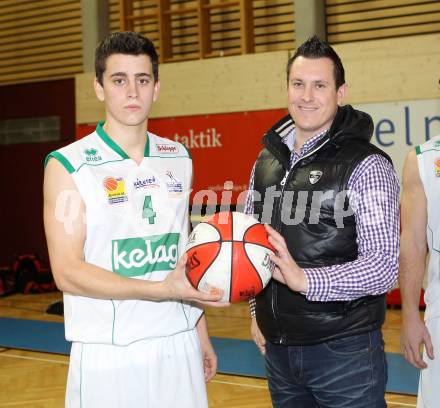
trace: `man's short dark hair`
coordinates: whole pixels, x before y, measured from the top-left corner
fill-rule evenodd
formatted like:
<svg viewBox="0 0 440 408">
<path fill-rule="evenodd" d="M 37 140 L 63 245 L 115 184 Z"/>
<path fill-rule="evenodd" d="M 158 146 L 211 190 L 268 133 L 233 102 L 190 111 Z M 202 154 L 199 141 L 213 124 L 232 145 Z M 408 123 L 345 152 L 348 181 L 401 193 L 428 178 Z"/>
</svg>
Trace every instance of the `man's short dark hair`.
<svg viewBox="0 0 440 408">
<path fill-rule="evenodd" d="M 296 49 L 295 53 L 289 60 L 287 66 L 287 81 L 289 81 L 290 70 L 295 59 L 300 56 L 311 59 L 328 58 L 333 62 L 334 68 L 334 76 L 337 89 L 345 83 L 345 71 L 341 59 L 332 47 L 325 41 L 321 40 L 318 36 L 314 35 Z"/>
<path fill-rule="evenodd" d="M 152 41 L 138 33 L 132 32 L 114 32 L 103 39 L 99 44 L 95 52 L 95 72 L 98 82 L 103 86 L 103 74 L 106 68 L 106 64 L 107 58 L 114 54 L 139 55 L 147 55 L 151 59 L 154 81 L 158 82 L 158 56 Z"/>
</svg>

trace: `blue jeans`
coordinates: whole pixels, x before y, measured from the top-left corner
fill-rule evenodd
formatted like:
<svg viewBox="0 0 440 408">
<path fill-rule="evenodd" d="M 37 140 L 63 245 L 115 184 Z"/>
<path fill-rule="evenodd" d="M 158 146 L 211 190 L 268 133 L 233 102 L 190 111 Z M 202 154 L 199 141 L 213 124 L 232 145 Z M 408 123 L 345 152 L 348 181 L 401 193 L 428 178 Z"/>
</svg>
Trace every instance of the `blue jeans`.
<svg viewBox="0 0 440 408">
<path fill-rule="evenodd" d="M 377 330 L 369 333 L 329 341 L 317 345 L 307 346 L 285 346 L 266 342 L 266 367 L 269 383 L 269 388 L 274 408 L 378 408 L 387 407 L 384 397 L 387 378 L 387 368 L 381 331 Z"/>
</svg>

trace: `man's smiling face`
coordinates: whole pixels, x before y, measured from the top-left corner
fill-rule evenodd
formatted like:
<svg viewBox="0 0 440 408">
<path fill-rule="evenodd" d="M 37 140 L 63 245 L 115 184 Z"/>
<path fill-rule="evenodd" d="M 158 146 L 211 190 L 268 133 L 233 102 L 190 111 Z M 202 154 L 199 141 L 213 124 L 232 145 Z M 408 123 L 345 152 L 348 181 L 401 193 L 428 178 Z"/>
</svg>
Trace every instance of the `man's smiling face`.
<svg viewBox="0 0 440 408">
<path fill-rule="evenodd" d="M 299 56 L 294 61 L 291 67 L 288 83 L 288 109 L 290 114 L 295 122 L 297 135 L 304 139 L 308 139 L 330 127 L 337 111 L 338 105 L 344 97 L 346 92 L 346 85 L 344 84 L 337 89 L 334 75 L 334 66 L 332 61 L 328 58 L 320 58 L 312 59 Z"/>
</svg>

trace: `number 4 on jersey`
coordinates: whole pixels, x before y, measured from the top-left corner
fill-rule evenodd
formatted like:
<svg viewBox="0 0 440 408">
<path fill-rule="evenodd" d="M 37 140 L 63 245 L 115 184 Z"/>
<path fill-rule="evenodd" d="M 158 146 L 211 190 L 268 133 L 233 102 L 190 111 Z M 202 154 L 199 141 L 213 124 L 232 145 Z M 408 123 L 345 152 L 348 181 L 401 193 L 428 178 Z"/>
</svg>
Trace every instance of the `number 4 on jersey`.
<svg viewBox="0 0 440 408">
<path fill-rule="evenodd" d="M 153 224 L 155 223 L 156 213 L 153 209 L 152 199 L 151 196 L 145 196 L 143 207 L 142 216 L 143 219 L 148 219 L 149 224 Z"/>
</svg>

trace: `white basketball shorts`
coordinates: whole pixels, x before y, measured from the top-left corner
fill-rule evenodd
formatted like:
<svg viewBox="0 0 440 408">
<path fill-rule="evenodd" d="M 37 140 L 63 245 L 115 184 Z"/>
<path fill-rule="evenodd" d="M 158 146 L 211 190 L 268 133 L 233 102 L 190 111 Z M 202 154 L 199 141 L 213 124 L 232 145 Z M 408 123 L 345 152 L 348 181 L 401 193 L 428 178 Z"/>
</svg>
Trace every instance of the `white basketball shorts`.
<svg viewBox="0 0 440 408">
<path fill-rule="evenodd" d="M 118 346 L 98 344 L 90 344 L 74 342 L 72 346 L 66 394 L 66 408 L 208 408 L 201 352 L 197 331 L 193 329 L 173 336 L 149 339 L 136 342 L 126 346 Z"/>
<path fill-rule="evenodd" d="M 427 320 L 425 323 L 429 331 L 433 345 L 434 351 L 434 360 L 432 360 L 427 356 L 425 348 L 423 351 L 423 360 L 427 363 L 428 367 L 420 371 L 420 377 L 417 402 L 417 408 L 434 408 L 439 406 L 440 402 L 440 322 L 440 318 L 436 318 Z"/>
</svg>

